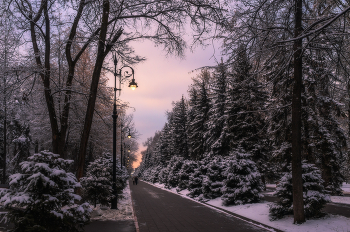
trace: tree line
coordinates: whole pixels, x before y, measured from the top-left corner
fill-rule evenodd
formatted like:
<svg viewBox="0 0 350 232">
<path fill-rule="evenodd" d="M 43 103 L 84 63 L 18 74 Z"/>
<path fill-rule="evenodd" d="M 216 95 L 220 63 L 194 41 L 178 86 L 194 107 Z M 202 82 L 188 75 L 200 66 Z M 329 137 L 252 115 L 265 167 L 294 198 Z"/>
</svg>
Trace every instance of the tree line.
<svg viewBox="0 0 350 232">
<path fill-rule="evenodd" d="M 349 118 L 348 95 L 349 91 L 348 70 L 348 13 L 350 9 L 347 2 L 310 0 L 310 1 L 295 0 L 287 1 L 253 1 L 241 0 L 229 5 L 219 34 L 216 38 L 221 39 L 223 55 L 227 57 L 226 66 L 231 66 L 238 62 L 243 51 L 247 56 L 251 66 L 250 73 L 262 83 L 269 99 L 263 107 L 267 107 L 263 117 L 267 122 L 267 134 L 272 138 L 270 154 L 283 168 L 287 167 L 286 163 L 292 163 L 293 180 L 294 216 L 294 223 L 301 223 L 305 221 L 303 206 L 302 159 L 314 163 L 321 169 L 325 187 L 334 194 L 338 191 L 341 177 L 338 173 L 343 172 L 341 166 L 348 162 L 345 132 L 348 126 Z M 234 128 L 235 121 L 228 119 L 240 120 L 247 113 L 256 111 L 257 108 L 244 106 L 243 111 L 239 110 L 242 106 L 235 106 L 225 108 L 226 112 L 233 110 L 232 115 L 228 115 L 224 126 L 219 126 L 229 129 Z M 226 141 L 226 130 L 215 144 L 207 137 L 198 143 L 211 146 L 208 152 L 215 152 L 215 147 Z M 237 130 L 237 134 L 227 134 L 227 136 L 239 140 L 247 135 Z M 236 147 L 235 141 L 230 141 L 232 150 Z M 231 87 L 239 90 L 241 85 L 240 83 Z M 240 127 L 244 128 L 249 124 L 241 123 Z M 216 129 L 216 133 L 221 133 L 220 129 Z M 248 144 L 246 139 L 242 144 Z M 217 123 L 221 122 L 218 116 Z"/>
<path fill-rule="evenodd" d="M 167 112 L 167 120 L 163 128 L 143 144 L 148 147 L 143 153 L 142 161 L 138 170 L 147 181 L 166 183 L 167 188 L 176 187 L 180 190 L 189 188 L 191 196 L 201 200 L 222 197 L 224 202 L 234 204 L 256 202 L 260 199 L 259 194 L 267 183 L 280 183 L 290 186 L 289 191 L 285 190 L 281 195 L 292 205 L 291 182 L 292 146 L 292 109 L 293 79 L 282 75 L 272 81 L 254 71 L 254 59 L 250 58 L 244 46 L 238 46 L 234 62 L 221 62 L 213 70 L 203 69 L 189 87 L 188 98 L 182 97 L 179 101 L 173 102 L 173 109 Z M 342 88 L 343 83 L 330 84 L 335 76 L 331 66 L 324 57 L 305 53 L 303 58 L 307 64 L 303 71 L 304 76 L 302 88 L 301 129 L 301 151 L 303 163 L 303 177 L 306 171 L 316 187 L 321 193 L 320 201 L 314 204 L 324 205 L 327 197 L 323 194 L 342 195 L 342 183 L 349 180 L 349 168 L 347 110 L 346 92 L 334 91 Z M 233 199 L 227 197 L 231 178 L 245 182 L 243 186 L 232 185 L 239 189 L 250 189 L 250 195 L 245 192 Z M 273 218 L 278 218 L 293 211 L 276 207 Z M 308 217 L 321 214 L 320 212 L 309 213 L 311 202 L 303 200 L 310 203 L 305 210 Z M 337 75 L 337 80 L 343 80 L 344 76 Z M 275 63 L 271 63 L 271 69 L 276 68 Z M 311 188 L 304 186 L 304 192 Z"/>
</svg>

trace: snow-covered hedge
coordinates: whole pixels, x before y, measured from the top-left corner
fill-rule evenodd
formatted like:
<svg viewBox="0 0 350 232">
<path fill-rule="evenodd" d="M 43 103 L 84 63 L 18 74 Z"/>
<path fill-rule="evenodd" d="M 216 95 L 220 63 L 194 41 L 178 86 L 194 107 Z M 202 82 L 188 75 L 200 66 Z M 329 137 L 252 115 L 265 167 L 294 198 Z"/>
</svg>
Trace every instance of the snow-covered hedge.
<svg viewBox="0 0 350 232">
<path fill-rule="evenodd" d="M 250 155 L 240 152 L 235 152 L 229 157 L 220 157 L 208 158 L 198 161 L 184 160 L 183 158 L 173 157 L 165 168 L 158 166 L 148 168 L 142 172 L 143 179 L 154 183 L 157 180 L 168 188 L 176 188 L 177 192 L 188 188 L 190 192 L 188 196 L 202 201 L 222 197 L 224 205 L 253 203 L 252 202 L 259 202 L 262 196 L 260 193 L 263 189 L 263 185 L 261 181 L 261 176 L 257 169 L 255 162 L 251 160 Z"/>
<path fill-rule="evenodd" d="M 7 217 L 14 225 L 13 231 L 48 231 L 52 232 L 71 231 L 81 231 L 82 228 L 89 220 L 91 210 L 88 203 L 78 204 L 77 202 L 81 200 L 80 196 L 74 193 L 74 190 L 80 186 L 74 174 L 66 171 L 73 161 L 59 158 L 59 155 L 46 151 L 42 151 L 41 153 L 31 156 L 25 161 L 20 164 L 20 172 L 9 176 L 9 189 L 1 191 L 1 196 L 0 201 L 8 212 Z"/>
</svg>

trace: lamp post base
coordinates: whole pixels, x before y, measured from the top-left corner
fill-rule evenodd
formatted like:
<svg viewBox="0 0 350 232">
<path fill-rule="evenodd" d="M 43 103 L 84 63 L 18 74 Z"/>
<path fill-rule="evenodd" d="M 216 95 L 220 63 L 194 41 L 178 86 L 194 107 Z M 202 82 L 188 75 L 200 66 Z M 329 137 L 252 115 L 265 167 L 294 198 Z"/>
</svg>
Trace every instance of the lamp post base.
<svg viewBox="0 0 350 232">
<path fill-rule="evenodd" d="M 117 204 L 118 200 L 116 194 L 115 196 L 111 201 L 111 209 L 118 209 L 117 206 Z"/>
</svg>

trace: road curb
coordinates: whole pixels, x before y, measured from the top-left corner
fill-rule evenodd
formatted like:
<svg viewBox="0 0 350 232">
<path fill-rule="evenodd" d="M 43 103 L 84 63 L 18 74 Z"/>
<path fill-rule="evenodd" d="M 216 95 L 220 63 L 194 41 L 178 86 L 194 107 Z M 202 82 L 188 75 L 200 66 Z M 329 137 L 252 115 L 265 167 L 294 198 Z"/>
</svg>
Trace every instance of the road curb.
<svg viewBox="0 0 350 232">
<path fill-rule="evenodd" d="M 132 212 L 134 219 L 135 226 L 136 230 L 136 232 L 139 232 L 139 227 L 137 217 L 135 211 L 134 202 L 132 198 L 131 190 L 130 185 L 130 181 L 129 183 L 130 197 L 132 205 Z"/>
<path fill-rule="evenodd" d="M 214 209 L 218 211 L 219 212 L 232 216 L 256 226 L 269 231 L 279 232 L 283 232 L 283 231 L 270 226 L 264 224 L 245 217 L 234 213 L 229 211 L 212 205 L 202 202 L 195 200 L 194 199 L 184 195 L 177 193 L 171 191 L 167 189 L 164 189 L 160 188 L 152 183 L 144 181 L 143 182 L 153 186 L 155 187 L 169 192 L 180 196 L 190 200 Z"/>
</svg>

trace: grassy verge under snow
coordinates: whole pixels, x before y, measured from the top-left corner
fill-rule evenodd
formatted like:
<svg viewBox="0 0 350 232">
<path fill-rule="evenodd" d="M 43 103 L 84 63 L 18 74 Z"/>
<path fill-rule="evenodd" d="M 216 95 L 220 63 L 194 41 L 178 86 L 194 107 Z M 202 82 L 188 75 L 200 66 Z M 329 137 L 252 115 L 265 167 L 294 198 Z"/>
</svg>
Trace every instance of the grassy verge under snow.
<svg viewBox="0 0 350 232">
<path fill-rule="evenodd" d="M 350 232 L 350 219 L 342 216 L 332 215 L 328 215 L 322 218 L 318 219 L 308 220 L 304 223 L 300 225 L 293 224 L 293 216 L 288 216 L 282 219 L 274 221 L 269 221 L 269 202 L 232 206 L 223 206 L 221 198 L 216 198 L 205 203 L 225 210 L 226 210 L 238 215 L 245 217 L 262 224 L 267 225 L 280 230 L 288 232 L 328 232 L 332 231 L 337 232 Z M 157 184 L 148 183 L 154 186 L 180 195 L 183 197 L 193 200 L 186 195 L 190 192 L 188 190 L 184 190 L 178 193 L 175 188 L 171 189 L 166 189 L 163 184 Z M 343 199 L 342 201 L 346 202 L 350 205 L 350 197 L 337 197 Z"/>
</svg>

